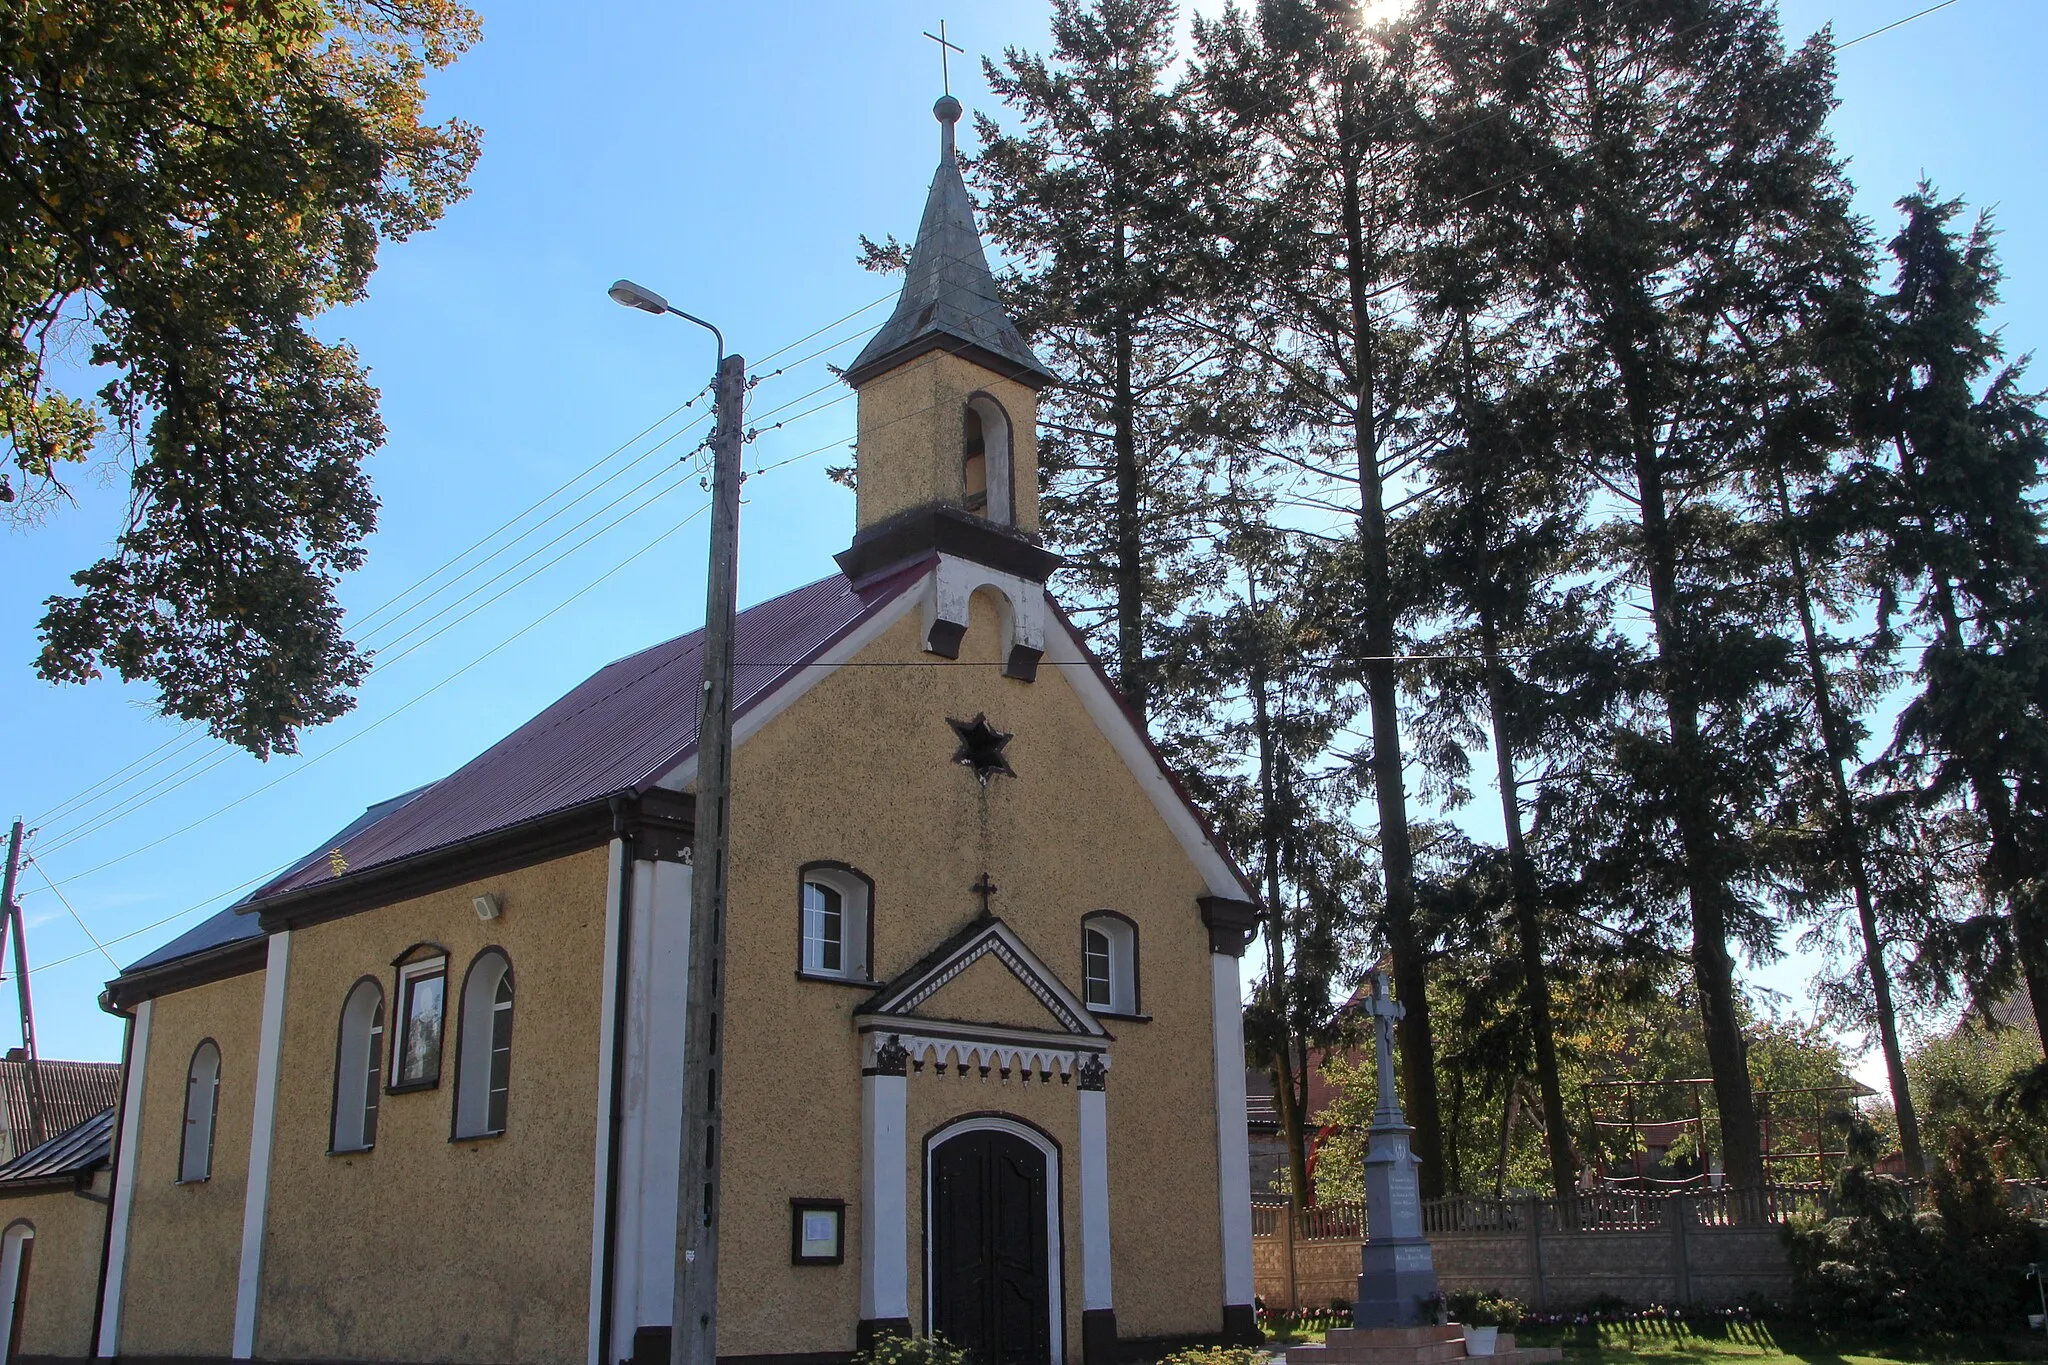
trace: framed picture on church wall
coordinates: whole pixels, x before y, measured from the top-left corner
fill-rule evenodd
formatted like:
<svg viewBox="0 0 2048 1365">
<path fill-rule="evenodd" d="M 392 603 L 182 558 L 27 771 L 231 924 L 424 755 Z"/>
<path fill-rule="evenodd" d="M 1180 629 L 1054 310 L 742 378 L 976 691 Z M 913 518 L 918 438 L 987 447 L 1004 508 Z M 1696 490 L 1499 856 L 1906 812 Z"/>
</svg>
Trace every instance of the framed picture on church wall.
<svg viewBox="0 0 2048 1365">
<path fill-rule="evenodd" d="M 792 1198 L 791 1203 L 791 1247 L 792 1265 L 838 1265 L 844 1262 L 844 1200 Z"/>
</svg>

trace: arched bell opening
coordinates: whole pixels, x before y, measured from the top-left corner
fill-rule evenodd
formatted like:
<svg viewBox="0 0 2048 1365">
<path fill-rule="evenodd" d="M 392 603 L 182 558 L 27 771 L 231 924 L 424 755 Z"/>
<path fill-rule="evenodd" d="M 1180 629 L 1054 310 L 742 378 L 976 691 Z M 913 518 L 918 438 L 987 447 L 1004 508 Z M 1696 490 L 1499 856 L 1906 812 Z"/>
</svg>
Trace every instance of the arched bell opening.
<svg viewBox="0 0 2048 1365">
<path fill-rule="evenodd" d="M 1004 408 L 986 393 L 976 393 L 967 399 L 963 423 L 962 479 L 964 504 L 969 511 L 1004 526 L 1015 524 L 1012 426 Z"/>
</svg>

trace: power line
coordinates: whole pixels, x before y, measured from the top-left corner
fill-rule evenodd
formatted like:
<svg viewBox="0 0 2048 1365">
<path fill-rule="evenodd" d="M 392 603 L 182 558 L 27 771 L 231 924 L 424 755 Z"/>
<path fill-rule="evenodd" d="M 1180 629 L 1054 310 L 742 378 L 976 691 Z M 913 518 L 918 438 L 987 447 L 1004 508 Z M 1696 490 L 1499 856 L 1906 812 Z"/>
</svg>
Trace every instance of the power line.
<svg viewBox="0 0 2048 1365">
<path fill-rule="evenodd" d="M 124 819 L 224 763 L 238 751 L 234 745 L 221 741 L 210 751 L 161 776 L 140 791 L 125 791 L 112 798 L 112 803 L 97 810 L 88 810 L 94 803 L 74 808 L 64 827 L 45 836 L 60 841 L 50 848 L 63 847 L 90 830 L 103 828 Z M 658 470 L 525 556 L 474 585 L 425 620 L 417 622 L 392 639 L 379 642 L 379 648 L 390 649 L 470 601 L 607 510 L 659 478 L 665 470 Z M 693 422 L 670 434 L 633 461 L 562 506 L 432 594 L 412 604 L 385 624 L 389 629 L 414 612 L 424 609 L 434 598 L 513 549 L 567 511 L 697 425 Z M 394 655 L 376 659 L 367 676 L 372 676 L 446 632 L 446 626 Z M 501 591 L 479 606 L 463 613 L 450 625 L 469 619 L 480 609 L 506 595 Z M 142 770 L 146 772 L 177 756 L 173 754 Z M 187 751 L 202 737 L 195 735 L 181 749 Z M 573 549 L 590 542 L 586 539 Z M 606 529 L 620 523 L 614 520 Z M 531 574 L 519 582 L 530 581 Z"/>
<path fill-rule="evenodd" d="M 513 643 L 663 543 L 673 531 L 692 522 L 706 510 L 702 505 L 672 527 L 668 527 L 637 550 L 459 668 L 389 712 L 301 764 L 203 816 L 148 843 L 65 878 L 64 882 L 73 882 L 145 852 L 206 823 L 235 808 L 327 758 L 426 699 Z M 169 918 L 195 911 L 219 897 L 215 895 Z M 35 969 L 41 971 L 86 954 L 76 954 Z"/>
<path fill-rule="evenodd" d="M 667 412 L 608 453 L 584 467 L 531 504 L 476 540 L 426 575 L 412 582 L 353 622 L 349 634 L 361 630 L 380 615 L 538 509 L 554 501 L 575 484 L 612 461 L 620 454 L 687 409 L 702 397 L 701 392 Z M 141 771 L 148 772 L 168 760 L 168 756 L 151 763 L 146 762 L 174 746 L 189 748 L 192 740 L 204 734 L 203 727 L 195 722 L 139 757 L 37 815 L 31 824 L 46 826 L 75 812 L 81 805 L 90 805 L 102 789 L 128 775 L 142 765 Z M 417 603 L 398 614 L 400 618 L 423 604 Z M 587 493 L 571 501 L 567 506 L 575 506 Z M 514 539 L 513 543 L 529 534 L 531 530 Z M 454 581 L 458 581 L 472 571 L 466 571 Z M 438 590 L 426 599 L 439 595 Z"/>
<path fill-rule="evenodd" d="M 517 581 L 511 584 L 492 597 L 474 607 L 469 611 L 449 622 L 433 634 L 424 639 L 417 642 L 399 655 L 394 657 L 390 662 L 395 662 L 406 655 L 411 653 L 463 622 L 517 588 L 530 581 L 553 566 L 606 533 L 627 521 L 680 487 L 687 481 L 687 476 L 678 476 L 666 487 L 657 491 L 654 495 L 646 499 L 600 528 L 564 550 Z M 145 845 L 140 849 L 133 850 L 116 858 L 106 860 L 85 871 L 73 875 L 69 880 L 74 880 L 126 859 L 145 849 L 154 847 L 169 838 L 173 837 L 213 818 L 222 811 L 217 810 L 211 814 L 181 828 L 164 837 Z M 58 838 L 58 841 L 38 851 L 45 853 L 55 852 L 78 842 L 82 839 L 87 837 L 103 825 L 96 825 L 89 828 L 74 827 Z M 257 789 L 259 791 L 266 790 L 310 765 L 311 761 L 289 770 L 272 781 Z M 183 780 L 189 781 L 222 762 L 232 755 L 232 749 L 230 748 L 215 759 L 214 764 L 209 765 L 209 769 L 202 769 L 200 773 L 195 773 Z M 471 665 L 466 665 L 443 681 L 447 681 L 467 670 Z M 149 797 L 149 801 L 153 801 L 168 793 L 160 791 Z M 221 808 L 224 810 L 248 798 L 243 797 L 232 803 L 227 807 Z M 493 647 L 493 652 L 498 648 L 502 648 L 504 641 Z M 685 523 L 677 523 L 678 527 Z M 612 505 L 616 505 L 616 499 Z M 590 519 L 586 517 L 586 523 Z M 673 527 L 669 530 L 677 529 Z"/>
<path fill-rule="evenodd" d="M 1941 2 L 1848 40 L 1835 44 L 1832 50 L 1838 52 L 1864 41 L 1895 29 L 1955 4 L 1958 0 L 1941 0 Z"/>
<path fill-rule="evenodd" d="M 120 972 L 120 964 L 114 960 L 105 945 L 95 935 L 44 868 L 34 857 L 30 856 L 27 861 L 35 870 L 94 946 L 116 971 Z"/>
</svg>

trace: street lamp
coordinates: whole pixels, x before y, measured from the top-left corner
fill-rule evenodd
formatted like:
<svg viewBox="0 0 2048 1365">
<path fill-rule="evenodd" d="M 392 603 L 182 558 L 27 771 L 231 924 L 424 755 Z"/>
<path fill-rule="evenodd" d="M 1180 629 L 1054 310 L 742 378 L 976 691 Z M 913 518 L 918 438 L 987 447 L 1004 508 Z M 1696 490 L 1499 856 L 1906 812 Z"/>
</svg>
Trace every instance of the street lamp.
<svg viewBox="0 0 2048 1365">
<path fill-rule="evenodd" d="M 744 357 L 725 354 L 722 333 L 711 323 L 670 305 L 661 295 L 622 278 L 607 291 L 617 303 L 650 313 L 674 315 L 711 331 L 720 356 L 714 382 L 716 420 L 710 443 L 713 452 L 712 517 L 704 638 L 694 819 L 683 1126 L 679 1157 L 675 1271 L 670 1360 L 673 1365 L 716 1365 L 719 1176 L 722 1112 L 717 1075 L 724 975 L 721 924 L 725 908 L 732 742 L 733 641 L 736 616 L 736 559 L 745 380 Z"/>
<path fill-rule="evenodd" d="M 670 305 L 663 296 L 630 280 L 621 279 L 614 282 L 607 292 L 614 301 L 626 306 L 657 315 L 668 314 L 680 317 L 712 332 L 717 343 L 720 361 L 724 360 L 725 354 L 722 333 L 711 323 Z"/>
</svg>

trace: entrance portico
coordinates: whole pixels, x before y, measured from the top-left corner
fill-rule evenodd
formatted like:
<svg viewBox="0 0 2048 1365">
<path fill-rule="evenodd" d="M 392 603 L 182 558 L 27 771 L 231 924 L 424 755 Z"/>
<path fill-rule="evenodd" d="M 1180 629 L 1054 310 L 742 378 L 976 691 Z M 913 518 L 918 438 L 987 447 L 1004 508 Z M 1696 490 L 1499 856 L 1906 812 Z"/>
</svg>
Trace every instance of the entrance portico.
<svg viewBox="0 0 2048 1365">
<path fill-rule="evenodd" d="M 917 1330 L 945 1334 L 1005 1365 L 1065 1360 L 1064 1207 L 1068 1179 L 1077 1182 L 1083 1360 L 1099 1360 L 1115 1338 L 1106 1100 L 1111 1038 L 1101 1024 L 999 918 L 983 917 L 875 995 L 853 1017 L 862 1041 L 861 1343 L 912 1328 L 910 1181 L 918 1179 L 922 1196 L 917 1258 L 922 1307 L 915 1320 Z M 1031 1027 L 945 1018 L 943 991 L 985 958 L 999 964 L 1035 1001 L 1045 1024 Z M 954 1114 L 922 1137 L 912 1172 L 908 1112 L 912 1077 L 933 1085 L 971 1081 Z M 1018 1112 L 1031 1088 L 1071 1093 L 1076 1151 L 1064 1152 L 1056 1139 Z M 1016 1102 L 1005 1109 L 1003 1089 L 1015 1086 Z"/>
</svg>

